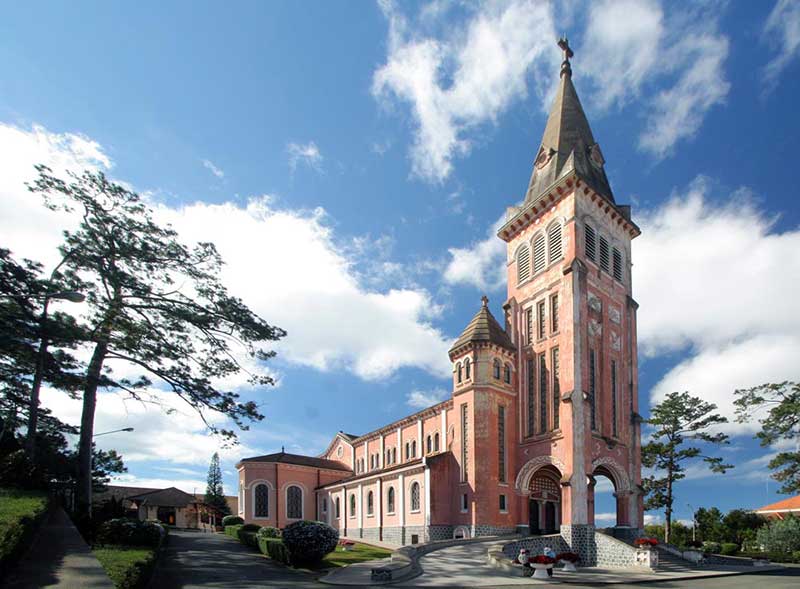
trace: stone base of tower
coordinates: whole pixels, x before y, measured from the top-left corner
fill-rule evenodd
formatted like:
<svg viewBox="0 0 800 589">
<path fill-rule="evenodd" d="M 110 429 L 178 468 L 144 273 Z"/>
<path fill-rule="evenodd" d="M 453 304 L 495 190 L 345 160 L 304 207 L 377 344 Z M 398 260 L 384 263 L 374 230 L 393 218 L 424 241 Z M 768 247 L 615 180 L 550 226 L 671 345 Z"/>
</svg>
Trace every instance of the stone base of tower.
<svg viewBox="0 0 800 589">
<path fill-rule="evenodd" d="M 595 526 L 588 524 L 562 524 L 560 527 L 560 533 L 562 537 L 575 553 L 580 556 L 581 566 L 597 566 L 597 546 L 595 534 Z"/>
</svg>

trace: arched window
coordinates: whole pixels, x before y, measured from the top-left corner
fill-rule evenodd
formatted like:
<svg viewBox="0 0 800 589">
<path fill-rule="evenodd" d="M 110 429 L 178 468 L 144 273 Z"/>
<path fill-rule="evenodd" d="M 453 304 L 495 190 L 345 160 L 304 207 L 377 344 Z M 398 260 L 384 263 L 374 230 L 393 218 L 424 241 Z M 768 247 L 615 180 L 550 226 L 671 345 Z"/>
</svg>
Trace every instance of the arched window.
<svg viewBox="0 0 800 589">
<path fill-rule="evenodd" d="M 349 498 L 349 515 L 351 518 L 356 516 L 356 498 L 354 494 L 351 494 Z"/>
<path fill-rule="evenodd" d="M 387 513 L 394 513 L 395 509 L 395 493 L 393 487 L 389 487 L 387 491 Z"/>
<path fill-rule="evenodd" d="M 432 439 L 431 435 L 428 435 L 426 439 L 426 451 L 429 455 L 432 451 Z"/>
<path fill-rule="evenodd" d="M 517 265 L 517 275 L 518 283 L 521 283 L 527 280 L 530 276 L 530 250 L 527 244 L 523 244 L 517 251 L 516 259 Z"/>
<path fill-rule="evenodd" d="M 374 499 L 373 492 L 369 491 L 367 495 L 367 515 L 373 515 L 373 509 Z"/>
<path fill-rule="evenodd" d="M 336 496 L 335 503 L 335 518 L 339 519 L 341 517 L 340 510 L 340 498 Z"/>
<path fill-rule="evenodd" d="M 500 380 L 501 378 L 501 363 L 499 359 L 495 359 L 493 363 L 493 375 L 495 379 Z"/>
<path fill-rule="evenodd" d="M 410 498 L 411 507 L 411 511 L 420 511 L 420 487 L 419 483 L 415 482 L 411 486 Z"/>
<path fill-rule="evenodd" d="M 548 228 L 548 262 L 551 263 L 562 258 L 562 228 L 560 223 L 556 222 Z"/>
<path fill-rule="evenodd" d="M 397 462 L 397 449 L 396 447 L 392 449 L 392 462 L 393 464 Z"/>
<path fill-rule="evenodd" d="M 293 485 L 288 487 L 286 495 L 287 509 L 287 518 L 294 519 L 303 519 L 303 494 L 302 490 L 299 486 Z"/>
<path fill-rule="evenodd" d="M 407 461 L 410 457 L 411 456 L 410 451 L 410 447 L 411 447 L 409 442 L 406 442 L 405 449 L 405 458 Z"/>
<path fill-rule="evenodd" d="M 254 517 L 259 518 L 269 518 L 269 490 L 267 484 L 261 483 L 256 486 L 254 492 L 254 502 L 255 506 L 254 513 Z"/>
<path fill-rule="evenodd" d="M 416 442 L 415 440 L 411 442 L 411 456 L 412 458 L 416 457 Z"/>
<path fill-rule="evenodd" d="M 469 358 L 467 358 L 464 363 L 465 369 L 465 377 L 467 380 L 471 379 L 471 362 Z"/>
<path fill-rule="evenodd" d="M 545 238 L 542 233 L 538 233 L 534 239 L 533 244 L 533 269 L 534 275 L 544 269 L 546 265 L 546 256 Z"/>
<path fill-rule="evenodd" d="M 510 364 L 505 364 L 504 369 L 504 379 L 505 383 L 510 384 L 511 384 L 511 368 Z"/>
<path fill-rule="evenodd" d="M 434 436 L 434 452 L 438 452 L 440 447 L 440 437 L 438 431 Z"/>
<path fill-rule="evenodd" d="M 462 370 L 462 365 L 461 363 L 457 363 L 457 383 L 461 383 L 463 379 Z"/>
</svg>

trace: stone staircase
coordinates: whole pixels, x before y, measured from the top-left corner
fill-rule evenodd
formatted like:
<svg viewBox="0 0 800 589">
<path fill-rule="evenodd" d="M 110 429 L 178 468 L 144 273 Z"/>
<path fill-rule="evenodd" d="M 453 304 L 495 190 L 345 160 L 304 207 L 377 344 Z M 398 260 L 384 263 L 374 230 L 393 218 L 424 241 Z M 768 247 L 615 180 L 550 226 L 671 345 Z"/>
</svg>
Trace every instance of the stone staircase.
<svg viewBox="0 0 800 589">
<path fill-rule="evenodd" d="M 667 572 L 683 572 L 700 569 L 701 566 L 686 560 L 659 546 L 657 547 L 658 551 L 659 562 L 657 570 Z"/>
</svg>

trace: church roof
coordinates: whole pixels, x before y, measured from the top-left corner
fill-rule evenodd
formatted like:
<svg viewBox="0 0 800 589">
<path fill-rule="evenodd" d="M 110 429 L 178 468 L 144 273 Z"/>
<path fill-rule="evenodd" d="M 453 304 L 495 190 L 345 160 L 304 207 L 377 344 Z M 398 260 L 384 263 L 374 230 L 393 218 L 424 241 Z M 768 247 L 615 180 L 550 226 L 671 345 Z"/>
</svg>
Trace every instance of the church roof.
<svg viewBox="0 0 800 589">
<path fill-rule="evenodd" d="M 127 500 L 152 506 L 175 507 L 185 507 L 191 503 L 197 502 L 197 499 L 192 495 L 174 487 L 164 489 L 160 489 L 136 495 L 128 496 Z"/>
<path fill-rule="evenodd" d="M 352 470 L 347 466 L 340 462 L 335 461 L 322 458 L 293 454 L 281 452 L 271 454 L 241 459 L 240 463 L 252 462 L 271 463 L 282 463 L 319 468 L 338 470 Z"/>
<path fill-rule="evenodd" d="M 484 296 L 482 299 L 482 306 L 450 349 L 451 354 L 457 349 L 469 343 L 476 342 L 489 342 L 513 351 L 515 350 L 515 346 L 506 332 L 500 325 L 488 309 L 488 298 Z"/>
<path fill-rule="evenodd" d="M 603 167 L 604 161 L 598 145 L 595 140 L 572 81 L 572 72 L 569 58 L 573 55 L 565 38 L 558 43 L 565 53 L 561 69 L 560 84 L 550 111 L 525 198 L 525 203 L 534 202 L 547 193 L 548 188 L 566 173 L 574 171 L 593 189 L 614 203 L 612 191 Z"/>
</svg>

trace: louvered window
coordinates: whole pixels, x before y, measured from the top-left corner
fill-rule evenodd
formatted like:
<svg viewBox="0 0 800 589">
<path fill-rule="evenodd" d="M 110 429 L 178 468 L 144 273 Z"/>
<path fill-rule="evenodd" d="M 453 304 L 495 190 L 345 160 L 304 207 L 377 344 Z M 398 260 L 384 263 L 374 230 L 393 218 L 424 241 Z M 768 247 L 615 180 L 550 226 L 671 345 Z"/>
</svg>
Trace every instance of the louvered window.
<svg viewBox="0 0 800 589">
<path fill-rule="evenodd" d="M 545 353 L 539 355 L 539 391 L 540 395 L 539 399 L 540 407 L 540 412 L 539 433 L 545 433 L 547 429 L 548 419 L 548 411 L 547 407 L 549 394 L 548 395 L 546 360 Z"/>
<path fill-rule="evenodd" d="M 529 307 L 526 311 L 526 330 L 527 342 L 528 344 L 532 343 L 533 339 L 533 309 Z"/>
<path fill-rule="evenodd" d="M 534 275 L 544 269 L 546 265 L 545 250 L 546 250 L 545 243 L 545 238 L 543 234 L 538 234 L 533 241 L 533 269 Z"/>
<path fill-rule="evenodd" d="M 560 399 L 560 361 L 558 348 L 554 348 L 552 352 L 551 368 L 553 387 L 553 429 L 559 429 L 560 425 L 559 421 Z"/>
<path fill-rule="evenodd" d="M 622 256 L 620 252 L 617 248 L 613 248 L 613 275 L 615 279 L 619 282 L 623 282 L 623 277 Z"/>
<path fill-rule="evenodd" d="M 596 235 L 595 231 L 588 223 L 585 227 L 585 243 L 586 257 L 590 260 L 596 263 Z"/>
<path fill-rule="evenodd" d="M 527 280 L 530 276 L 530 248 L 526 245 L 522 245 L 518 251 L 517 256 L 517 271 L 518 283 L 521 283 Z"/>
<path fill-rule="evenodd" d="M 545 301 L 540 301 L 537 305 L 537 335 L 539 339 L 543 339 L 546 335 L 545 314 Z"/>
<path fill-rule="evenodd" d="M 527 434 L 530 436 L 534 435 L 535 431 L 535 364 L 533 359 L 528 359 L 527 364 Z"/>
<path fill-rule="evenodd" d="M 469 470 L 468 465 L 469 456 L 468 447 L 468 404 L 461 404 L 461 478 L 462 482 L 466 482 L 468 479 L 468 474 Z"/>
<path fill-rule="evenodd" d="M 505 407 L 501 404 L 498 408 L 498 476 L 499 482 L 506 482 L 506 459 L 505 436 Z"/>
<path fill-rule="evenodd" d="M 610 274 L 610 254 L 608 241 L 602 236 L 599 237 L 600 261 L 600 265 L 603 271 Z"/>
<path fill-rule="evenodd" d="M 559 308 L 558 294 L 552 295 L 550 300 L 551 306 L 551 331 L 554 333 L 558 331 L 559 327 L 559 316 L 558 312 Z"/>
<path fill-rule="evenodd" d="M 548 232 L 549 258 L 548 259 L 549 263 L 551 263 L 562 258 L 562 228 L 559 223 L 555 223 L 550 228 Z"/>
</svg>

